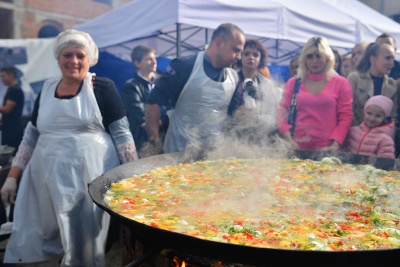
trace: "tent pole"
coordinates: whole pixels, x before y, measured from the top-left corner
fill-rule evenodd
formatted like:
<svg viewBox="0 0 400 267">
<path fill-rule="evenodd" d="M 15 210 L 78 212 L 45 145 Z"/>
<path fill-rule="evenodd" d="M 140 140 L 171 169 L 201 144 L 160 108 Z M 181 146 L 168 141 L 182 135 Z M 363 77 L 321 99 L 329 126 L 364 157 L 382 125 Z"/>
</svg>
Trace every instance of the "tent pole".
<svg viewBox="0 0 400 267">
<path fill-rule="evenodd" d="M 176 25 L 176 56 L 177 58 L 180 57 L 181 53 L 181 25 L 182 24 L 178 23 Z"/>
<path fill-rule="evenodd" d="M 381 0 L 380 7 L 380 13 L 385 14 L 384 12 L 385 10 L 385 0 Z"/>
<path fill-rule="evenodd" d="M 208 43 L 208 30 L 206 27 L 205 32 L 205 41 L 204 48 Z"/>
</svg>

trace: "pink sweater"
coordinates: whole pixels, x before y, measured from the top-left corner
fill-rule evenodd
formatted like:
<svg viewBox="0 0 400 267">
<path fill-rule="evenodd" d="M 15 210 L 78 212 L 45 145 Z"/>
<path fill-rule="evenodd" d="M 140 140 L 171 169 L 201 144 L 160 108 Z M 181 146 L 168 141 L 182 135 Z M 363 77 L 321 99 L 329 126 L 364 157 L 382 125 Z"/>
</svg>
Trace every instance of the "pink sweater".
<svg viewBox="0 0 400 267">
<path fill-rule="evenodd" d="M 297 111 L 296 122 L 293 137 L 295 142 L 299 145 L 300 149 L 317 149 L 331 145 L 332 141 L 336 140 L 342 145 L 352 123 L 352 89 L 350 83 L 343 77 L 338 75 L 331 78 L 327 83 L 325 88 L 319 93 L 314 95 L 308 92 L 303 83 L 300 85 L 300 89 L 297 95 Z M 292 128 L 287 121 L 287 116 L 291 101 L 296 77 L 293 77 L 286 83 L 281 101 L 277 111 L 277 117 L 280 134 Z"/>
<path fill-rule="evenodd" d="M 350 130 L 347 138 L 345 144 L 345 149 L 351 153 L 371 156 L 375 156 L 389 158 L 395 158 L 394 131 L 394 125 L 393 121 L 383 125 L 373 128 L 368 128 L 364 122 L 357 126 L 353 126 Z"/>
</svg>

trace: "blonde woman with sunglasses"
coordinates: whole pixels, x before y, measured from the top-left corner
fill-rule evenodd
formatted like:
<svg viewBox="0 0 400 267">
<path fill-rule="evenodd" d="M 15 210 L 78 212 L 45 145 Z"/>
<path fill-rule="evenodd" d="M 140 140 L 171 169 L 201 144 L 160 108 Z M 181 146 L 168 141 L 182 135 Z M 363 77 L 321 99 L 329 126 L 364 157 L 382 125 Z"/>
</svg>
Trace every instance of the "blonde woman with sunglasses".
<svg viewBox="0 0 400 267">
<path fill-rule="evenodd" d="M 305 150 L 317 150 L 336 151 L 340 149 L 351 125 L 352 119 L 352 92 L 350 83 L 345 78 L 341 76 L 334 70 L 335 60 L 334 54 L 326 39 L 322 37 L 312 37 L 304 46 L 299 58 L 299 65 L 297 75 L 293 77 L 286 83 L 281 101 L 277 112 L 277 116 L 279 131 L 282 137 L 287 141 L 291 148 Z M 294 93 L 295 86 L 298 88 L 298 92 Z M 298 86 L 296 86 L 296 79 L 298 82 Z"/>
</svg>

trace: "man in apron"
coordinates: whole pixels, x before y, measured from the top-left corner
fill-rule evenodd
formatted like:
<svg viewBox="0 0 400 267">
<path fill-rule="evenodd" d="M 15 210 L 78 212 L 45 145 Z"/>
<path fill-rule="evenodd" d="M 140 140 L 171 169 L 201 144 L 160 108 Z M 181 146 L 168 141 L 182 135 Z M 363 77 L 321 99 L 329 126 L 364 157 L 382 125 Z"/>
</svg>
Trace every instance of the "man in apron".
<svg viewBox="0 0 400 267">
<path fill-rule="evenodd" d="M 235 25 L 228 23 L 219 26 L 213 33 L 210 44 L 204 52 L 200 52 L 196 55 L 174 59 L 169 66 L 165 75 L 160 78 L 151 92 L 146 105 L 145 116 L 146 128 L 149 143 L 159 143 L 158 129 L 160 116 L 160 107 L 169 103 L 175 108 L 168 113 L 170 121 L 163 147 L 165 153 L 182 152 L 189 148 L 200 149 L 204 151 L 216 148 L 223 138 L 223 122 L 227 115 L 227 108 L 234 92 L 238 78 L 236 72 L 231 67 L 240 59 L 245 40 L 245 36 L 242 30 Z"/>
</svg>

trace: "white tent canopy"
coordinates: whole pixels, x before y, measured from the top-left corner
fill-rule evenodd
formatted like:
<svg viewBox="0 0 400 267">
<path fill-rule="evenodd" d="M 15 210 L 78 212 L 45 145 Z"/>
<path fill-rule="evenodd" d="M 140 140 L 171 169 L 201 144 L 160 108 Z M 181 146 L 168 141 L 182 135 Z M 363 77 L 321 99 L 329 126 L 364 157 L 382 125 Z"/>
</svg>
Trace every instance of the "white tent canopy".
<svg viewBox="0 0 400 267">
<path fill-rule="evenodd" d="M 374 41 L 378 35 L 384 32 L 389 33 L 400 41 L 400 25 L 356 0 L 135 0 L 92 20 L 73 28 L 87 32 L 93 37 L 99 48 L 127 60 L 133 47 L 139 44 L 146 44 L 154 47 L 159 55 L 171 58 L 191 54 L 204 48 L 211 38 L 212 30 L 222 23 L 229 22 L 236 24 L 245 32 L 248 38 L 257 38 L 263 42 L 270 52 L 270 61 L 277 64 L 285 62 L 295 53 L 299 53 L 303 44 L 312 36 L 323 36 L 327 38 L 331 46 L 348 50 L 361 41 Z"/>
<path fill-rule="evenodd" d="M 18 70 L 20 75 L 19 79 L 21 83 L 21 86 L 25 94 L 24 115 L 30 115 L 32 111 L 34 101 L 36 94 L 40 89 L 43 82 L 49 78 L 56 75 L 60 75 L 60 71 L 53 53 L 53 49 L 55 38 L 46 38 L 44 39 L 0 39 L 0 68 L 8 66 L 15 66 Z M 7 88 L 0 82 L 0 95 L 1 103 Z"/>
</svg>

